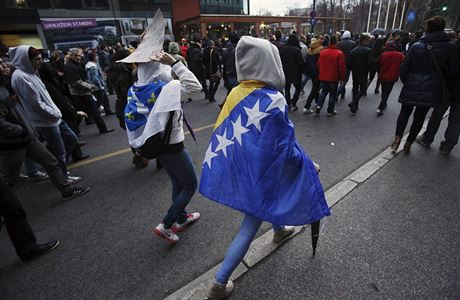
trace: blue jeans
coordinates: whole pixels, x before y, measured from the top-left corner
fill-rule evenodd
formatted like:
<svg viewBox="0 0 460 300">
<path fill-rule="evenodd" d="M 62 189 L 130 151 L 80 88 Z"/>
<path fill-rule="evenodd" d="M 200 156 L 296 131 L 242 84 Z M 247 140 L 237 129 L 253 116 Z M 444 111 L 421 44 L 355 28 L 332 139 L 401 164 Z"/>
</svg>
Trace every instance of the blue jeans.
<svg viewBox="0 0 460 300">
<path fill-rule="evenodd" d="M 337 103 L 337 94 L 338 82 L 331 82 L 321 81 L 320 85 L 321 91 L 318 101 L 317 105 L 320 107 L 323 107 L 325 100 L 326 97 L 329 93 L 329 99 L 327 111 L 330 112 L 334 111 L 335 106 L 336 101 Z"/>
<path fill-rule="evenodd" d="M 304 73 L 302 76 L 301 89 L 301 91 L 303 91 L 305 86 L 310 78 L 308 74 Z"/>
<path fill-rule="evenodd" d="M 164 226 L 166 229 L 171 228 L 174 222 L 182 223 L 186 221 L 187 217 L 187 213 L 185 209 L 193 196 L 197 188 L 197 178 L 193 163 L 190 156 L 184 148 L 182 151 L 175 153 L 167 153 L 159 155 L 157 158 L 163 166 L 171 180 L 172 186 L 172 204 L 168 210 L 166 215 L 163 220 Z"/>
<path fill-rule="evenodd" d="M 42 138 L 44 139 L 50 152 L 55 156 L 58 161 L 59 166 L 61 170 L 66 177 L 68 176 L 68 172 L 66 164 L 69 159 L 74 148 L 78 141 L 78 138 L 72 130 L 67 125 L 63 119 L 59 125 L 60 126 L 50 127 L 37 127 L 37 130 Z"/>
<path fill-rule="evenodd" d="M 344 82 L 340 85 L 339 84 L 338 90 L 338 94 L 341 95 L 343 96 L 341 97 L 345 97 L 346 89 L 345 87 L 348 81 L 350 76 L 351 70 L 347 68 L 346 71 L 346 77 Z"/>
<path fill-rule="evenodd" d="M 215 277 L 217 282 L 222 284 L 226 284 L 231 275 L 236 268 L 247 252 L 251 243 L 253 240 L 263 221 L 260 219 L 247 215 L 246 214 L 240 227 L 239 232 L 231 244 L 227 252 L 222 265 Z M 284 226 L 273 224 L 273 230 L 276 231 L 282 230 Z"/>
</svg>

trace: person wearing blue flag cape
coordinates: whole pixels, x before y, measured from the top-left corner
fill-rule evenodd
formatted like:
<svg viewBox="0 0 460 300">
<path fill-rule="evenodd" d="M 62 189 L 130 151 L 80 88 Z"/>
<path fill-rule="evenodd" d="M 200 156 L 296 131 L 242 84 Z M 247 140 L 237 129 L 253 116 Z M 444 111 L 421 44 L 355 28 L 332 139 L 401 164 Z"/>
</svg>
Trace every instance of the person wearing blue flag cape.
<svg viewBox="0 0 460 300">
<path fill-rule="evenodd" d="M 172 203 L 161 223 L 152 229 L 155 234 L 173 244 L 179 240 L 177 233 L 182 231 L 195 222 L 201 217 L 198 212 L 186 213 L 186 207 L 196 191 L 198 184 L 194 166 L 190 156 L 184 146 L 184 132 L 183 128 L 184 114 L 181 108 L 181 101 L 185 100 L 202 89 L 201 85 L 194 75 L 184 65 L 162 50 L 164 39 L 164 18 L 159 9 L 151 25 L 147 28 L 137 49 L 129 56 L 118 62 L 138 64 L 137 74 L 139 79 L 130 87 L 124 113 L 126 129 L 130 146 L 147 158 L 157 158 L 163 166 L 171 180 L 172 186 Z M 157 143 L 156 137 L 160 137 L 161 142 Z M 178 79 L 173 79 L 172 74 Z"/>
<path fill-rule="evenodd" d="M 285 81 L 281 61 L 277 48 L 268 41 L 245 36 L 241 38 L 235 50 L 237 75 L 240 84 L 231 91 L 216 122 L 204 160 L 199 190 L 207 198 L 242 212 L 244 216 L 239 232 L 229 247 L 222 265 L 207 292 L 209 298 L 227 298 L 233 290 L 233 283 L 228 279 L 245 255 L 262 222 L 267 221 L 273 224 L 274 231 L 273 242 L 280 242 L 293 231 L 283 225 L 295 225 L 314 224 L 330 213 L 318 175 L 319 167 L 313 163 L 296 141 L 293 124 L 288 118 L 286 100 L 280 92 L 284 89 Z"/>
</svg>

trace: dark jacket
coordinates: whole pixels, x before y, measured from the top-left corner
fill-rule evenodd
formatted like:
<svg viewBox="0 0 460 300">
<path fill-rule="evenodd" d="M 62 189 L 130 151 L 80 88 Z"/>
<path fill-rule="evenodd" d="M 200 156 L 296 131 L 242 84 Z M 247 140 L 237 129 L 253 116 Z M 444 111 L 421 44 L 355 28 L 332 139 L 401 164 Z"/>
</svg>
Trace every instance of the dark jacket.
<svg viewBox="0 0 460 300">
<path fill-rule="evenodd" d="M 4 86 L 0 86 L 0 150 L 6 150 L 6 151 L 19 149 L 27 146 L 30 142 L 36 138 L 36 133 L 31 125 L 26 113 L 20 102 L 16 100 L 12 97 Z"/>
<path fill-rule="evenodd" d="M 350 53 L 349 58 L 347 62 L 347 68 L 351 70 L 354 75 L 363 75 L 368 73 L 371 68 L 372 64 L 371 57 L 371 50 L 369 47 L 360 45 L 352 50 Z"/>
<path fill-rule="evenodd" d="M 204 69 L 202 57 L 202 50 L 200 45 L 196 43 L 192 42 L 191 42 L 186 55 L 186 59 L 189 69 L 193 72 L 195 76 L 199 77 L 203 77 L 204 75 Z"/>
<path fill-rule="evenodd" d="M 286 84 L 288 82 L 301 83 L 302 74 L 305 69 L 305 65 L 301 53 L 301 49 L 295 46 L 291 45 L 285 45 L 280 51 L 280 55 L 286 80 Z"/>
<path fill-rule="evenodd" d="M 210 75 L 213 74 L 217 73 L 218 70 L 220 70 L 221 61 L 220 50 L 219 48 L 212 46 L 214 47 L 209 47 L 204 50 L 203 53 L 203 60 L 205 68 L 205 74 L 207 79 L 210 79 Z"/>
<path fill-rule="evenodd" d="M 451 102 L 456 103 L 460 103 L 460 66 L 457 67 L 457 71 L 454 76 L 449 76 L 446 78 L 446 82 L 449 90 L 450 100 Z M 457 43 L 457 54 L 460 61 L 460 50 L 459 43 Z"/>
<path fill-rule="evenodd" d="M 92 91 L 97 89 L 96 87 L 86 82 L 87 78 L 86 72 L 84 68 L 81 64 L 76 63 L 71 59 L 64 67 L 64 71 L 65 75 L 69 88 L 71 94 L 75 96 L 91 95 Z"/>
<path fill-rule="evenodd" d="M 345 61 L 348 62 L 350 53 L 357 45 L 355 41 L 350 38 L 344 38 L 343 40 L 338 43 L 338 48 L 344 53 L 345 57 Z"/>
<path fill-rule="evenodd" d="M 433 47 L 432 51 L 440 68 L 444 74 L 445 78 L 455 75 L 458 71 L 459 65 L 458 49 L 454 44 L 450 42 L 446 33 L 442 32 L 432 32 L 424 35 L 419 42 L 413 45 L 408 51 L 400 69 L 400 76 L 401 80 L 404 84 L 399 97 L 399 101 L 403 104 L 419 106 L 426 106 L 430 107 L 442 101 L 442 81 L 436 70 L 435 65 L 427 49 L 427 43 Z"/>
<path fill-rule="evenodd" d="M 237 78 L 236 68 L 235 57 L 235 51 L 236 47 L 233 43 L 229 43 L 227 47 L 223 49 L 222 53 L 223 67 L 223 74 L 224 82 L 228 82 L 228 78 Z"/>
<path fill-rule="evenodd" d="M 307 54 L 306 61 L 306 73 L 311 77 L 318 77 L 319 73 L 319 71 L 317 65 L 317 64 L 320 54 L 318 53 L 319 54 L 310 55 L 312 54 Z"/>
</svg>

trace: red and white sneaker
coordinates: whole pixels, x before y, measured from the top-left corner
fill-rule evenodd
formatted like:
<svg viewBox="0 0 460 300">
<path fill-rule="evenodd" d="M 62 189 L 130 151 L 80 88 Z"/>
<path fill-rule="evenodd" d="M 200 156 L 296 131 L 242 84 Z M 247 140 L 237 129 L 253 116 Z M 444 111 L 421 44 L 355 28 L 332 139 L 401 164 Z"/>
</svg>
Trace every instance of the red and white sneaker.
<svg viewBox="0 0 460 300">
<path fill-rule="evenodd" d="M 184 231 L 187 227 L 195 223 L 199 220 L 200 216 L 200 213 L 198 212 L 193 212 L 195 213 L 191 213 L 187 214 L 187 219 L 184 223 L 180 224 L 179 225 L 176 221 L 172 227 L 173 232 L 177 233 L 180 232 Z"/>
<path fill-rule="evenodd" d="M 161 223 L 154 228 L 153 227 L 153 232 L 161 238 L 173 244 L 175 244 L 179 239 L 179 238 L 175 233 L 172 228 L 166 230 L 163 224 L 164 223 Z"/>
</svg>

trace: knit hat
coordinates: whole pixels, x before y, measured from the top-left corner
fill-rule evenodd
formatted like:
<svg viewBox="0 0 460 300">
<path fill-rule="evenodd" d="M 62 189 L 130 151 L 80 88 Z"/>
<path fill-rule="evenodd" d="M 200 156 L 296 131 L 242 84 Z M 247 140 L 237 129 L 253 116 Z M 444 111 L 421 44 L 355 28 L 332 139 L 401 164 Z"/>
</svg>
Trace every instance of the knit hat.
<svg viewBox="0 0 460 300">
<path fill-rule="evenodd" d="M 351 38 L 351 33 L 349 31 L 345 31 L 342 36 L 343 39 L 347 38 Z"/>
</svg>

